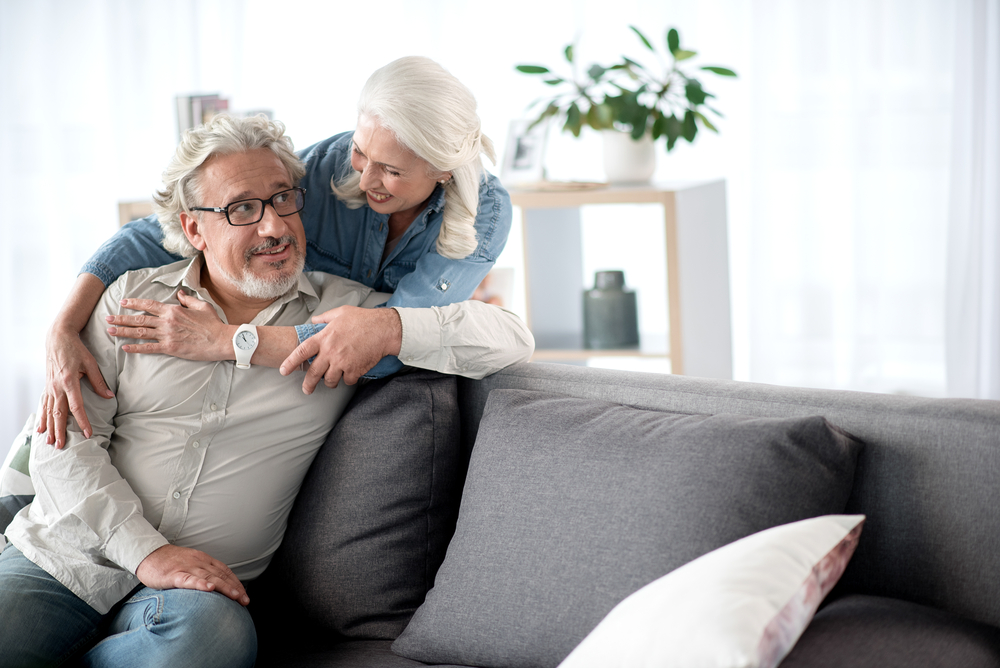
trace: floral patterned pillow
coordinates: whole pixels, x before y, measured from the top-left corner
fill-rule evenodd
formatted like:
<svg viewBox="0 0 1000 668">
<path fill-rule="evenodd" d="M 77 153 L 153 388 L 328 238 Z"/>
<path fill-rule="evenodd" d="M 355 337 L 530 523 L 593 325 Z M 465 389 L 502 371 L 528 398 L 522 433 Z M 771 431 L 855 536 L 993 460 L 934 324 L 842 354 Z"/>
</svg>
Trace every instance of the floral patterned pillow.
<svg viewBox="0 0 1000 668">
<path fill-rule="evenodd" d="M 773 668 L 787 655 L 810 622 L 822 601 L 843 573 L 857 546 L 865 516 L 831 515 L 804 520 L 759 532 L 702 556 L 638 590 L 616 606 L 561 664 L 559 668 L 608 668 L 634 666 L 701 668 L 750 667 Z"/>
</svg>

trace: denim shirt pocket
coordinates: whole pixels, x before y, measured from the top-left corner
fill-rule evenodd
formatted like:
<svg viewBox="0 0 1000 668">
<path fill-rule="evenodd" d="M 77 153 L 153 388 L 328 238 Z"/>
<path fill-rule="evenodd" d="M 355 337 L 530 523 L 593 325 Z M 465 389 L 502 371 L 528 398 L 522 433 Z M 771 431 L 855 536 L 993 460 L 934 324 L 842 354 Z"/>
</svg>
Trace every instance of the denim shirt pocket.
<svg viewBox="0 0 1000 668">
<path fill-rule="evenodd" d="M 395 291 L 400 280 L 405 276 L 413 272 L 416 266 L 416 262 L 404 261 L 400 261 L 397 259 L 384 269 L 382 273 L 382 279 L 378 288 L 379 290 L 391 292 Z"/>
<path fill-rule="evenodd" d="M 351 274 L 352 264 L 336 255 L 321 248 L 313 242 L 307 241 L 307 258 L 305 270 L 310 271 L 320 271 L 340 276 L 346 278 L 351 278 Z"/>
</svg>

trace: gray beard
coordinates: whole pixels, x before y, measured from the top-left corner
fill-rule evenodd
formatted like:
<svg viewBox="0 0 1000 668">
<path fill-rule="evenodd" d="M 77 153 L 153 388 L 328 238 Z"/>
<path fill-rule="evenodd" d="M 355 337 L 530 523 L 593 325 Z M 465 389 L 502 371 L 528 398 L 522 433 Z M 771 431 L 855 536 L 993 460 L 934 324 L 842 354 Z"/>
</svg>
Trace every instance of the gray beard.
<svg viewBox="0 0 1000 668">
<path fill-rule="evenodd" d="M 298 248 L 294 237 L 287 236 L 277 240 L 270 239 L 265 243 L 247 252 L 245 259 L 246 263 L 241 277 L 232 276 L 220 266 L 216 265 L 214 269 L 220 273 L 225 280 L 234 286 L 248 298 L 263 300 L 273 300 L 282 296 L 298 283 L 298 279 L 304 267 L 304 256 Z M 257 252 L 288 243 L 295 252 L 294 257 L 281 263 L 295 262 L 295 271 L 288 276 L 277 276 L 267 279 L 258 276 L 250 272 L 249 267 L 250 258 Z"/>
</svg>

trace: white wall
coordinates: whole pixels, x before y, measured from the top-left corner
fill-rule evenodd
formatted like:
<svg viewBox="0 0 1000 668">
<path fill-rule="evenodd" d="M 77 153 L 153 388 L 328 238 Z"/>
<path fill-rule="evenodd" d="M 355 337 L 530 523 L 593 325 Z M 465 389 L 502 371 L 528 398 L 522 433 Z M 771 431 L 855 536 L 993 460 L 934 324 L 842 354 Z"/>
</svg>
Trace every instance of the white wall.
<svg viewBox="0 0 1000 668">
<path fill-rule="evenodd" d="M 736 378 L 803 385 L 934 394 L 943 393 L 941 249 L 945 219 L 951 52 L 951 3 L 946 0 L 622 0 L 612 4 L 587 0 L 482 2 L 395 0 L 372 4 L 312 0 L 266 1 L 0 0 L 0 194 L 4 250 L 0 250 L 0 343 L 11 355 L 0 388 L 0 452 L 33 407 L 42 386 L 45 330 L 84 260 L 116 229 L 118 200 L 148 198 L 175 144 L 174 94 L 220 91 L 236 109 L 272 108 L 299 148 L 353 126 L 357 93 L 371 71 L 401 55 L 420 54 L 436 59 L 468 85 L 478 98 L 484 129 L 502 154 L 507 127 L 545 87 L 513 69 L 520 62 L 563 67 L 562 48 L 574 39 L 583 65 L 644 53 L 627 25 L 638 24 L 659 44 L 668 26 L 679 27 L 683 43 L 702 53 L 701 63 L 730 66 L 741 75 L 737 80 L 703 77 L 725 115 L 719 137 L 708 133 L 660 158 L 657 179 L 727 178 Z M 612 268 L 657 246 L 654 229 L 629 235 L 615 226 L 612 214 L 586 213 L 584 288 L 598 268 Z M 601 179 L 598 138 L 588 134 L 579 140 L 553 133 L 547 161 L 552 178 Z M 499 264 L 520 267 L 517 233 Z M 641 316 L 646 330 L 666 318 L 647 309 Z M 639 271 L 660 271 L 642 258 Z M 630 272 L 630 284 L 648 280 Z"/>
</svg>

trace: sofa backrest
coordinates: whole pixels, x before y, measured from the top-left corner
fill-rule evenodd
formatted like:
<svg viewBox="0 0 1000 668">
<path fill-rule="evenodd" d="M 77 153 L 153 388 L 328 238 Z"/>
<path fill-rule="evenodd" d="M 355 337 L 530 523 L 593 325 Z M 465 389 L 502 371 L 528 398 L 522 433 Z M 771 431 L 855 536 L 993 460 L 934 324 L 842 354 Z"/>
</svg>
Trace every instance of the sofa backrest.
<svg viewBox="0 0 1000 668">
<path fill-rule="evenodd" d="M 866 514 L 867 518 L 860 545 L 840 584 L 842 591 L 894 597 L 930 605 L 1000 627 L 1000 401 L 933 399 L 842 391 L 804 389 L 656 374 L 621 372 L 544 363 L 518 364 L 480 381 L 459 379 L 463 448 L 471 451 L 487 397 L 494 388 L 528 389 L 614 402 L 639 408 L 690 414 L 728 413 L 761 417 L 786 417 L 821 415 L 865 442 L 846 512 Z"/>
</svg>

